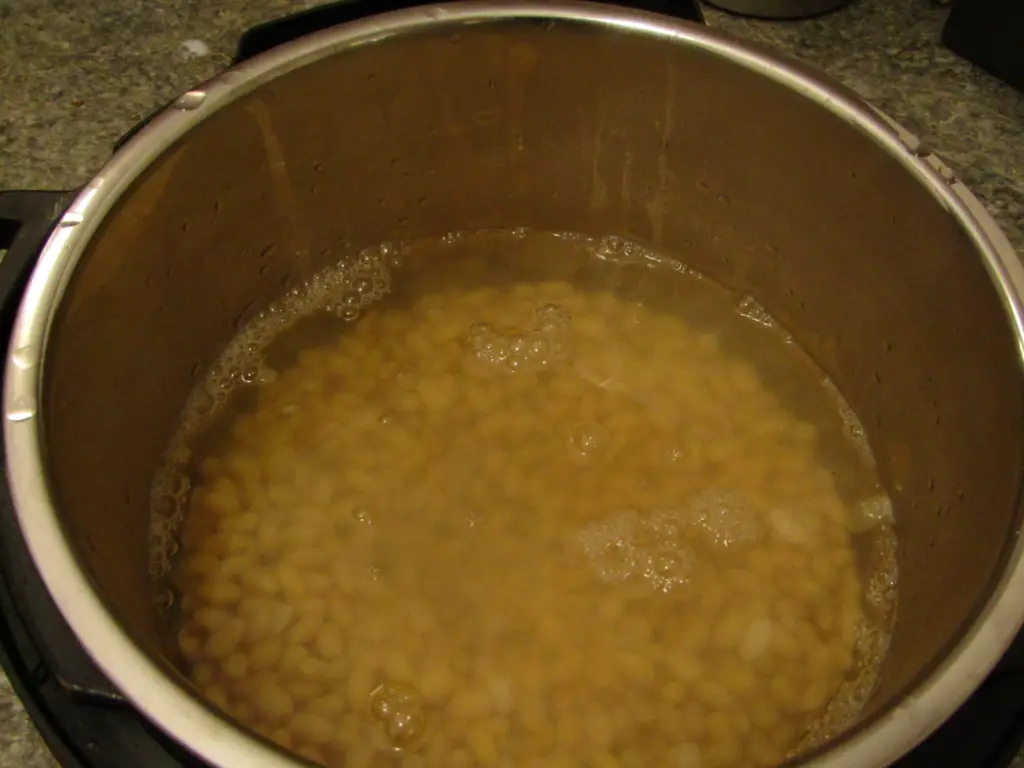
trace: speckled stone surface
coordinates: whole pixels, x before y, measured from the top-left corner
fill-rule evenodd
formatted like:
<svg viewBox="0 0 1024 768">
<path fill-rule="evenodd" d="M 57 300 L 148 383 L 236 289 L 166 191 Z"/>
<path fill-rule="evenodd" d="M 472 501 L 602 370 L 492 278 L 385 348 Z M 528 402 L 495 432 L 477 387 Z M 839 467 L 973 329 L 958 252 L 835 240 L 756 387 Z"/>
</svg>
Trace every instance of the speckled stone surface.
<svg viewBox="0 0 1024 768">
<path fill-rule="evenodd" d="M 239 33 L 252 25 L 313 4 L 303 0 L 0 0 L 0 188 L 68 188 L 81 184 L 101 166 L 115 140 L 146 113 L 226 66 Z M 847 8 L 819 19 L 795 22 L 749 21 L 708 9 L 708 24 L 744 38 L 759 41 L 811 63 L 859 92 L 927 142 L 985 202 L 1018 250 L 1024 254 L 1024 96 L 944 49 L 938 42 L 946 11 L 929 0 L 856 0 Z M 0 768 L 50 768 L 53 763 L 6 682 L 0 676 Z"/>
<path fill-rule="evenodd" d="M 1024 95 L 949 51 L 939 41 L 948 11 L 928 0 L 861 0 L 836 13 L 812 20 L 787 23 L 748 20 L 708 10 L 708 24 L 771 46 L 818 67 L 856 91 L 908 128 L 945 160 L 988 207 L 1020 253 L 1024 255 Z"/>
</svg>

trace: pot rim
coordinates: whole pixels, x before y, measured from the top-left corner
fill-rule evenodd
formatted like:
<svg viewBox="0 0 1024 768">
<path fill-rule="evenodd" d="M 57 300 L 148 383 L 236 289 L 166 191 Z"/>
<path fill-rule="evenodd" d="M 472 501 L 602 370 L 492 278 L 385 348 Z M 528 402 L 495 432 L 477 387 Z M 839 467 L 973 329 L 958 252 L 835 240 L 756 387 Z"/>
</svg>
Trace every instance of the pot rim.
<svg viewBox="0 0 1024 768">
<path fill-rule="evenodd" d="M 374 16 L 303 37 L 242 63 L 182 95 L 121 148 L 75 198 L 45 244 L 19 309 L 5 363 L 3 404 L 7 473 L 18 521 L 33 560 L 62 615 L 100 669 L 143 715 L 200 757 L 218 768 L 284 768 L 308 762 L 233 724 L 198 699 L 136 645 L 97 595 L 63 528 L 44 464 L 43 399 L 44 362 L 49 331 L 76 264 L 97 227 L 138 176 L 172 145 L 210 115 L 276 77 L 341 51 L 404 33 L 464 23 L 537 19 L 587 23 L 696 48 L 726 59 L 802 94 L 868 136 L 882 150 L 898 160 L 962 226 L 983 261 L 1015 333 L 1019 358 L 1024 359 L 1024 270 L 1013 248 L 980 202 L 918 140 L 851 90 L 791 60 L 701 26 L 648 13 L 587 2 L 544 2 L 489 1 L 425 6 Z M 818 768 L 863 768 L 886 765 L 922 741 L 967 699 L 1007 649 L 1024 621 L 1024 541 L 1018 538 L 990 598 L 948 656 L 897 705 L 801 765 Z"/>
</svg>

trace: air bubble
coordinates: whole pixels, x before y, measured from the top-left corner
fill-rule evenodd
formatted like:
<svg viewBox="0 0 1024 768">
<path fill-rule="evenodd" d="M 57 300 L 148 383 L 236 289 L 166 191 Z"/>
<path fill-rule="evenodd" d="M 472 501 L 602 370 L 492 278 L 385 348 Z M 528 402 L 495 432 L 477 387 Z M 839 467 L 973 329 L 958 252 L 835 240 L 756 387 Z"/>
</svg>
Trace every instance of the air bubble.
<svg viewBox="0 0 1024 768">
<path fill-rule="evenodd" d="M 164 495 L 156 496 L 154 493 L 154 498 L 151 504 L 151 509 L 153 514 L 161 518 L 169 518 L 175 512 L 177 505 L 176 499 L 170 495 Z"/>
<path fill-rule="evenodd" d="M 160 591 L 157 596 L 156 605 L 157 609 L 165 612 L 170 610 L 174 605 L 176 601 L 174 591 L 169 588 Z"/>
<path fill-rule="evenodd" d="M 396 703 L 388 687 L 384 685 L 380 685 L 371 693 L 370 706 L 370 712 L 372 717 L 379 720 L 386 721 L 390 719 L 394 713 Z"/>
<path fill-rule="evenodd" d="M 509 354 L 517 357 L 521 357 L 527 354 L 529 349 L 529 343 L 525 337 L 521 336 L 517 336 L 512 338 L 512 339 L 508 346 Z"/>
<path fill-rule="evenodd" d="M 761 535 L 761 527 L 753 510 L 746 499 L 737 493 L 712 489 L 701 494 L 694 500 L 691 510 L 693 522 L 703 530 L 709 542 L 718 547 L 728 548 L 752 541 Z"/>
<path fill-rule="evenodd" d="M 603 425 L 592 422 L 578 424 L 573 430 L 568 441 L 569 448 L 575 458 L 585 461 L 593 460 L 607 448 L 610 438 L 608 431 Z"/>
<path fill-rule="evenodd" d="M 532 358 L 546 361 L 548 355 L 550 351 L 550 346 L 547 340 L 541 337 L 537 337 L 532 339 L 529 344 L 528 351 L 528 355 Z"/>
<path fill-rule="evenodd" d="M 624 581 L 637 572 L 637 554 L 632 546 L 633 530 L 629 519 L 617 519 L 593 526 L 579 535 L 579 540 L 584 551 L 588 556 L 601 579 L 608 582 Z"/>
<path fill-rule="evenodd" d="M 692 575 L 696 560 L 692 550 L 678 538 L 667 538 L 662 534 L 668 521 L 676 514 L 670 511 L 652 511 L 643 514 L 629 509 L 607 520 L 591 524 L 577 534 L 577 540 L 601 579 L 608 582 L 622 581 L 635 577 L 641 578 L 656 591 L 667 592 L 686 583 Z"/>
<path fill-rule="evenodd" d="M 398 258 L 406 248 L 402 243 L 384 242 L 377 247 L 377 251 L 380 257 L 384 258 L 386 260 L 394 260 Z"/>
<path fill-rule="evenodd" d="M 191 482 L 187 474 L 183 472 L 175 472 L 171 474 L 171 483 L 170 490 L 172 497 L 179 503 L 186 498 L 191 488 Z"/>
<path fill-rule="evenodd" d="M 664 552 L 655 556 L 654 563 L 654 567 L 659 575 L 670 575 L 678 569 L 680 564 L 680 559 L 675 553 L 669 552 Z"/>
<path fill-rule="evenodd" d="M 860 420 L 853 410 L 831 380 L 826 378 L 822 382 L 826 390 L 834 397 L 839 415 L 842 422 L 843 434 L 852 445 L 867 468 L 873 468 L 875 464 L 874 456 L 871 450 L 865 430 Z"/>
<path fill-rule="evenodd" d="M 850 513 L 848 519 L 848 529 L 855 533 L 862 533 L 880 526 L 891 526 L 894 521 L 893 505 L 889 495 L 880 494 L 861 501 Z"/>
<path fill-rule="evenodd" d="M 370 694 L 369 710 L 372 717 L 382 723 L 386 736 L 394 746 L 400 748 L 413 746 L 426 734 L 426 718 L 424 713 L 422 699 L 417 691 L 408 686 L 393 681 L 377 686 Z"/>
<path fill-rule="evenodd" d="M 402 705 L 392 714 L 387 723 L 387 736 L 397 746 L 408 746 L 417 741 L 423 734 L 425 730 L 425 719 L 423 713 L 420 709 Z"/>
<path fill-rule="evenodd" d="M 742 316 L 759 324 L 768 328 L 774 328 L 777 324 L 773 317 L 758 303 L 751 297 L 745 295 L 738 303 L 736 307 L 737 312 Z"/>
<path fill-rule="evenodd" d="M 507 339 L 485 323 L 475 323 L 470 330 L 470 343 L 475 354 L 482 361 L 490 363 L 499 363 L 505 361 L 509 354 L 509 344 Z"/>
<path fill-rule="evenodd" d="M 649 256 L 653 256 L 644 248 L 634 243 L 626 241 L 621 250 L 622 254 L 628 262 L 640 261 Z"/>
<path fill-rule="evenodd" d="M 692 574 L 694 558 L 687 548 L 680 547 L 672 549 L 665 549 L 657 550 L 647 555 L 647 563 L 643 575 L 656 590 L 662 592 L 667 592 L 686 583 Z"/>
<path fill-rule="evenodd" d="M 224 377 L 219 383 L 221 390 L 229 390 L 233 388 L 236 382 L 241 380 L 241 369 L 233 366 L 226 373 Z"/>
<path fill-rule="evenodd" d="M 503 364 L 510 372 L 544 369 L 564 354 L 564 327 L 568 322 L 568 313 L 557 304 L 549 304 L 535 309 L 535 315 L 539 327 L 520 334 L 500 332 L 484 322 L 471 324 L 467 338 L 470 349 L 478 359 L 493 364 Z"/>
<path fill-rule="evenodd" d="M 387 244 L 382 244 L 376 252 L 372 249 L 368 249 L 360 252 L 355 260 L 355 265 L 357 269 L 370 269 L 377 263 L 380 257 L 386 257 L 390 254 Z"/>
<path fill-rule="evenodd" d="M 149 564 L 149 572 L 150 576 L 153 581 L 159 581 L 168 574 L 170 570 L 170 566 L 165 553 L 161 552 L 160 554 L 151 558 Z"/>
<path fill-rule="evenodd" d="M 672 546 L 678 543 L 682 534 L 683 526 L 674 513 L 670 512 L 662 512 L 652 517 L 650 524 L 656 535 L 657 540 L 663 545 Z"/>
<path fill-rule="evenodd" d="M 608 236 L 601 237 L 592 248 L 592 253 L 596 258 L 616 264 L 638 264 L 650 268 L 667 269 L 677 273 L 700 275 L 678 260 L 655 253 L 638 244 L 617 236 Z"/>
<path fill-rule="evenodd" d="M 483 357 L 489 361 L 504 361 L 508 356 L 508 345 L 505 339 L 498 337 L 493 337 L 483 342 L 481 346 L 481 350 Z"/>
<path fill-rule="evenodd" d="M 244 367 L 241 372 L 241 382 L 248 384 L 253 384 L 260 383 L 261 378 L 260 377 L 261 370 L 259 365 L 249 365 L 251 366 Z"/>
<path fill-rule="evenodd" d="M 358 523 L 369 526 L 373 524 L 373 516 L 369 509 L 362 507 L 358 507 L 353 509 L 351 514 L 353 519 Z"/>
<path fill-rule="evenodd" d="M 600 258 L 606 259 L 618 256 L 623 253 L 626 243 L 622 238 L 615 236 L 604 236 L 599 241 L 594 253 Z"/>
<path fill-rule="evenodd" d="M 570 323 L 571 315 L 565 307 L 556 303 L 549 303 L 538 307 L 535 311 L 535 318 L 540 328 L 545 331 L 562 329 Z"/>
</svg>

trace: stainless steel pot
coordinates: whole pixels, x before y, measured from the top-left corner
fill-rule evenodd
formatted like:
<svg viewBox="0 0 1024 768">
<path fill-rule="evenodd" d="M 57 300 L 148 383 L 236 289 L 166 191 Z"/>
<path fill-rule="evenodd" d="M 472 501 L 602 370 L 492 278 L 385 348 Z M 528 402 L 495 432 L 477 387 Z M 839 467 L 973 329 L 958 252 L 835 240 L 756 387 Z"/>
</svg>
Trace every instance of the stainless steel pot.
<svg viewBox="0 0 1024 768">
<path fill-rule="evenodd" d="M 389 240 L 480 226 L 624 234 L 679 255 L 704 272 L 759 299 L 822 364 L 863 418 L 897 508 L 901 599 L 898 624 L 880 686 L 858 725 L 805 764 L 861 768 L 889 763 L 938 726 L 980 682 L 1014 636 L 1024 614 L 1024 570 L 1018 537 L 1024 428 L 1021 303 L 1024 274 L 1012 250 L 976 200 L 931 154 L 845 89 L 759 49 L 684 23 L 598 5 L 482 2 L 407 10 L 317 34 L 248 62 L 185 94 L 124 147 L 84 189 L 50 237 L 21 306 L 6 366 L 4 401 L 8 472 L 21 527 L 48 587 L 85 648 L 139 710 L 209 763 L 226 768 L 286 766 L 299 761 L 240 729 L 201 701 L 166 660 L 149 596 L 146 569 L 147 494 L 154 469 L 192 382 L 249 313 L 345 250 Z"/>
</svg>

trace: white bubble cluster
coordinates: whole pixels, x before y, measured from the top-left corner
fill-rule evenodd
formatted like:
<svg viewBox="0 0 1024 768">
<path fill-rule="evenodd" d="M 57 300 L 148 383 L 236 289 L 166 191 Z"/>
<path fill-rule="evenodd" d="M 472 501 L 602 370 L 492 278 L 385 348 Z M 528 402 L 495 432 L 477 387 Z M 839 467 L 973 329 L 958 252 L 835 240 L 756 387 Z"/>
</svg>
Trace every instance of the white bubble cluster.
<svg viewBox="0 0 1024 768">
<path fill-rule="evenodd" d="M 873 694 L 877 685 L 879 668 L 890 647 L 891 632 L 864 618 L 857 623 L 854 646 L 853 676 L 844 681 L 839 691 L 829 702 L 823 715 L 814 722 L 806 735 L 790 753 L 791 758 L 813 749 L 831 740 L 847 729 L 854 722 Z"/>
<path fill-rule="evenodd" d="M 857 623 L 854 638 L 854 661 L 850 668 L 852 672 L 829 703 L 824 714 L 814 724 L 805 737 L 793 751 L 792 755 L 814 748 L 832 739 L 854 722 L 876 690 L 880 668 L 889 650 L 896 611 L 898 574 L 897 553 L 897 538 L 892 525 L 884 525 L 873 530 L 868 541 L 869 575 L 864 596 L 868 611 Z M 879 496 L 879 505 L 891 504 L 886 496 L 884 503 Z"/>
<path fill-rule="evenodd" d="M 487 323 L 475 323 L 470 327 L 468 341 L 470 349 L 477 358 L 487 363 L 504 366 L 511 371 L 536 370 L 545 368 L 566 357 L 568 334 L 571 315 L 562 305 L 551 303 L 537 308 L 535 312 L 536 324 L 534 328 L 523 333 L 508 332 L 494 327 Z"/>
<path fill-rule="evenodd" d="M 698 560 L 692 545 L 698 540 L 715 549 L 727 549 L 753 541 L 763 534 L 763 526 L 748 501 L 738 493 L 709 488 L 680 509 L 655 509 L 644 512 L 629 510 L 589 526 L 578 533 L 578 542 L 603 580 L 613 582 L 641 577 L 659 591 L 668 591 L 686 583 Z"/>
<path fill-rule="evenodd" d="M 591 524 L 577 534 L 577 541 L 601 579 L 607 582 L 619 582 L 634 578 L 643 579 L 657 591 L 666 592 L 685 584 L 691 575 L 696 563 L 696 556 L 681 534 L 685 514 L 670 510 L 654 510 L 644 513 L 628 510 L 602 521 Z"/>
<path fill-rule="evenodd" d="M 898 570 L 897 553 L 897 540 L 891 524 L 875 530 L 872 542 L 873 567 L 869 569 L 869 576 L 866 591 L 866 598 L 869 605 L 884 614 L 893 614 L 897 599 Z M 894 619 L 892 615 L 882 615 L 880 624 L 886 626 Z"/>
<path fill-rule="evenodd" d="M 633 264 L 653 268 L 661 268 L 684 274 L 697 275 L 697 272 L 680 261 L 650 250 L 636 243 L 621 237 L 608 235 L 595 240 L 590 239 L 592 254 L 603 261 L 619 264 Z"/>
<path fill-rule="evenodd" d="M 693 501 L 690 512 L 690 519 L 695 525 L 699 526 L 710 543 L 717 547 L 728 548 L 757 539 L 762 534 L 762 527 L 753 509 L 747 500 L 739 493 L 709 488 Z"/>
<path fill-rule="evenodd" d="M 851 509 L 848 515 L 848 528 L 854 533 L 862 533 L 885 526 L 892 526 L 894 522 L 893 504 L 888 494 L 880 493 L 861 501 L 855 507 Z"/>
<path fill-rule="evenodd" d="M 592 524 L 580 531 L 577 536 L 579 544 L 602 579 L 609 582 L 623 581 L 637 574 L 638 553 L 635 542 L 636 524 L 635 513 L 629 512 L 602 522 Z"/>
<path fill-rule="evenodd" d="M 378 685 L 370 694 L 370 712 L 373 718 L 380 722 L 385 736 L 395 749 L 410 749 L 418 745 L 426 734 L 427 724 L 422 697 L 411 687 L 398 682 L 390 681 Z"/>
<path fill-rule="evenodd" d="M 773 317 L 768 313 L 766 309 L 757 302 L 751 296 L 743 296 L 736 305 L 736 310 L 741 316 L 765 327 L 770 328 L 776 328 L 777 324 Z"/>
<path fill-rule="evenodd" d="M 399 261 L 404 246 L 386 243 L 359 253 L 356 257 L 343 260 L 316 274 L 304 283 L 291 289 L 281 298 L 256 315 L 229 344 L 209 371 L 205 379 L 195 390 L 185 410 L 185 422 L 194 413 L 198 418 L 184 430 L 193 433 L 238 386 L 265 383 L 276 377 L 276 372 L 266 367 L 262 356 L 273 339 L 299 321 L 316 313 L 329 312 L 347 321 L 355 321 L 362 311 L 388 294 L 391 286 L 391 270 Z"/>
<path fill-rule="evenodd" d="M 559 232 L 555 232 L 551 233 L 553 237 L 570 242 L 588 242 L 592 241 L 592 238 L 577 232 L 567 231 L 563 231 Z"/>
<path fill-rule="evenodd" d="M 188 475 L 179 467 L 188 461 L 184 460 L 181 465 L 165 465 L 157 472 L 151 491 L 150 508 L 151 512 L 149 573 L 153 580 L 157 581 L 167 576 L 171 568 L 171 561 L 178 548 L 174 536 L 184 518 L 184 513 L 188 505 L 190 482 Z"/>
</svg>

